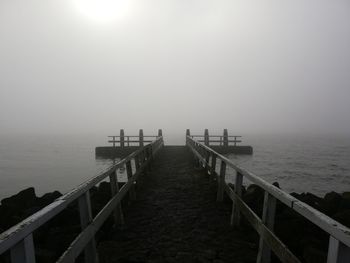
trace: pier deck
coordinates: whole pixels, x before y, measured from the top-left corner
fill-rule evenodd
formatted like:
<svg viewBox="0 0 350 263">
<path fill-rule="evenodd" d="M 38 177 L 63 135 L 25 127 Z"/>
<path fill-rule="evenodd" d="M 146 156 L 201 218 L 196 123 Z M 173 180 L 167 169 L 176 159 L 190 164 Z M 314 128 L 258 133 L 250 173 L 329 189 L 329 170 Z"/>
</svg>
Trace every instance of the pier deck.
<svg viewBox="0 0 350 263">
<path fill-rule="evenodd" d="M 236 228 L 230 227 L 231 202 L 216 202 L 216 195 L 217 183 L 202 170 L 194 168 L 193 155 L 186 146 L 165 146 L 154 161 L 151 167 L 151 171 L 140 177 L 137 187 L 137 200 L 133 201 L 125 210 L 125 229 L 113 232 L 109 240 L 100 243 L 99 248 L 100 262 L 232 262 L 233 258 L 237 262 L 255 262 L 257 251 L 257 234 L 247 235 L 247 231 L 242 232 Z"/>
</svg>

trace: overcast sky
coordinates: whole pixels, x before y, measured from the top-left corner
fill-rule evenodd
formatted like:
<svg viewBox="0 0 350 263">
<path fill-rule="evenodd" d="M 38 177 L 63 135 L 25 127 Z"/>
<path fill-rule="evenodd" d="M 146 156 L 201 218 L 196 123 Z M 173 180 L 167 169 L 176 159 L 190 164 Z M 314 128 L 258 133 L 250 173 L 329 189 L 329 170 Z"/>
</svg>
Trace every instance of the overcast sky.
<svg viewBox="0 0 350 263">
<path fill-rule="evenodd" d="M 234 133 L 269 133 L 292 132 L 319 133 L 350 133 L 350 2 L 346 0 L 273 0 L 269 1 L 231 0 L 216 1 L 200 0 L 99 0 L 96 7 L 88 7 L 89 0 L 0 0 L 0 133 L 92 133 L 111 134 L 122 128 L 135 131 L 139 128 L 154 130 L 162 128 L 169 133 L 184 132 L 185 128 L 220 130 L 227 127 Z"/>
</svg>

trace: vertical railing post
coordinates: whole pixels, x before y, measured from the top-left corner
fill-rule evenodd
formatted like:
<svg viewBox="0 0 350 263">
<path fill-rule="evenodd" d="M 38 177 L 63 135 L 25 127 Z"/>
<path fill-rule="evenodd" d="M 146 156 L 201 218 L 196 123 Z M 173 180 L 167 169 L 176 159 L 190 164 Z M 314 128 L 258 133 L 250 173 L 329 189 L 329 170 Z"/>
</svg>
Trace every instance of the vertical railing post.
<svg viewBox="0 0 350 263">
<path fill-rule="evenodd" d="M 226 147 L 228 147 L 228 133 L 227 129 L 224 129 L 223 136 L 223 145 Z"/>
<path fill-rule="evenodd" d="M 120 147 L 122 147 L 122 149 L 125 145 L 124 140 L 125 140 L 124 135 L 124 129 L 121 129 L 120 132 Z"/>
<path fill-rule="evenodd" d="M 210 170 L 210 174 L 213 176 L 215 176 L 216 165 L 216 161 L 217 157 L 216 154 L 212 153 L 211 166 Z M 215 179 L 217 178 L 215 177 L 214 177 Z"/>
<path fill-rule="evenodd" d="M 112 136 L 112 139 L 113 147 L 115 147 L 115 136 Z"/>
<path fill-rule="evenodd" d="M 225 184 L 226 166 L 226 164 L 222 159 L 220 169 L 220 173 L 218 183 L 217 200 L 218 202 L 222 202 L 223 201 L 223 197 Z"/>
<path fill-rule="evenodd" d="M 109 175 L 111 190 L 112 197 L 113 197 L 119 192 L 119 188 L 117 174 L 117 169 Z M 114 211 L 113 214 L 115 225 L 119 225 L 123 226 L 124 224 L 124 217 L 121 205 L 121 203 L 120 202 Z"/>
<path fill-rule="evenodd" d="M 78 200 L 80 217 L 81 229 L 84 230 L 92 221 L 91 203 L 89 190 L 86 192 L 81 196 L 80 196 Z M 96 249 L 95 238 L 93 237 L 86 246 L 84 250 L 85 258 L 85 262 L 88 263 L 94 263 L 98 262 L 97 252 Z"/>
<path fill-rule="evenodd" d="M 204 136 L 204 142 L 206 146 L 209 146 L 209 134 L 208 129 L 205 129 Z"/>
<path fill-rule="evenodd" d="M 209 166 L 210 152 L 205 149 L 204 148 L 205 162 L 205 166 L 204 166 L 206 174 L 209 174 Z"/>
<path fill-rule="evenodd" d="M 35 263 L 35 252 L 32 233 L 28 235 L 28 236 L 11 248 L 10 255 L 11 253 L 11 263 Z"/>
<path fill-rule="evenodd" d="M 329 242 L 328 255 L 327 259 L 327 263 L 348 263 L 350 258 L 350 247 L 348 247 L 344 244 L 332 236 L 330 236 Z"/>
<path fill-rule="evenodd" d="M 234 136 L 234 146 L 238 145 L 237 144 L 237 136 Z"/>
<path fill-rule="evenodd" d="M 139 146 L 142 147 L 144 146 L 144 142 L 143 129 L 140 129 L 139 132 Z"/>
<path fill-rule="evenodd" d="M 240 225 L 240 215 L 239 208 L 235 202 L 234 200 L 232 204 L 231 224 L 231 225 L 236 226 L 236 227 Z M 242 195 L 242 191 L 243 175 L 239 172 L 237 170 L 236 175 L 234 189 L 235 194 L 239 197 L 243 196 Z"/>
<path fill-rule="evenodd" d="M 276 198 L 268 193 L 269 192 L 265 191 L 264 199 L 263 212 L 262 219 L 262 223 L 272 231 L 273 231 L 275 218 L 276 202 Z M 270 263 L 271 261 L 271 250 L 268 245 L 264 242 L 264 240 L 262 236 L 260 236 L 259 247 L 259 249 L 257 259 L 257 263 Z"/>
<path fill-rule="evenodd" d="M 188 140 L 187 136 L 190 136 L 190 129 L 186 129 L 186 146 L 188 144 Z"/>
<path fill-rule="evenodd" d="M 132 169 L 131 162 L 130 160 L 126 162 L 126 169 L 128 181 L 130 181 L 132 177 Z M 136 200 L 136 195 L 134 183 L 132 183 L 132 185 L 129 191 L 129 196 L 130 200 Z M 135 158 L 135 165 L 137 170 L 138 170 L 138 166 L 136 156 Z"/>
<path fill-rule="evenodd" d="M 162 137 L 162 129 L 158 129 L 158 137 Z"/>
</svg>

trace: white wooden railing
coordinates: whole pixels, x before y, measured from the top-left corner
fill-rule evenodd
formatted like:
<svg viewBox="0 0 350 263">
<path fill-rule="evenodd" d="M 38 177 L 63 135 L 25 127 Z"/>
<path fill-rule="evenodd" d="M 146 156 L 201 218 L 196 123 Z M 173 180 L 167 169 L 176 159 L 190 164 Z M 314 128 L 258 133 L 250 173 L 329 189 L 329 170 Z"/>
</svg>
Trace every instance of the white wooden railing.
<svg viewBox="0 0 350 263">
<path fill-rule="evenodd" d="M 128 192 L 131 199 L 135 199 L 135 182 L 142 171 L 149 165 L 153 158 L 163 146 L 163 137 L 161 136 L 153 142 L 139 149 L 109 168 L 104 172 L 96 176 L 85 182 L 26 219 L 4 232 L 0 234 L 0 255 L 9 250 L 10 250 L 11 260 L 12 263 L 35 263 L 35 252 L 33 238 L 33 232 L 65 209 L 74 201 L 78 201 L 81 226 L 82 230 L 58 260 L 59 263 L 68 262 L 73 262 L 84 249 L 85 256 L 85 262 L 94 263 L 98 262 L 95 241 L 95 235 L 107 218 L 112 215 L 116 223 L 122 224 L 124 219 L 122 209 L 120 204 L 122 199 Z M 109 177 L 112 195 L 110 200 L 94 218 L 92 217 L 90 199 L 90 189 L 97 184 L 107 178 Z M 125 167 L 127 173 L 128 181 L 119 189 L 116 173 L 116 169 Z M 135 169 L 132 168 L 131 162 L 135 163 Z"/>
<path fill-rule="evenodd" d="M 329 234 L 328 263 L 350 263 L 350 229 L 341 224 L 322 213 L 271 184 L 254 174 L 235 164 L 224 156 L 219 154 L 207 146 L 196 140 L 190 136 L 186 136 L 186 144 L 191 150 L 196 158 L 206 170 L 210 174 L 218 178 L 218 183 L 217 200 L 222 202 L 225 191 L 233 202 L 232 207 L 231 224 L 235 226 L 239 226 L 241 213 L 247 219 L 260 236 L 259 249 L 257 259 L 257 263 L 268 263 L 271 259 L 271 249 L 282 262 L 295 263 L 301 262 L 276 235 L 273 230 L 274 226 L 276 201 L 278 200 Z M 242 199 L 242 186 L 244 178 L 259 186 L 265 191 L 262 218 L 255 214 Z M 234 190 L 228 185 L 225 179 L 226 171 L 226 167 L 230 167 L 236 171 L 236 176 Z M 218 175 L 216 172 L 216 165 L 220 160 L 220 171 Z"/>
</svg>

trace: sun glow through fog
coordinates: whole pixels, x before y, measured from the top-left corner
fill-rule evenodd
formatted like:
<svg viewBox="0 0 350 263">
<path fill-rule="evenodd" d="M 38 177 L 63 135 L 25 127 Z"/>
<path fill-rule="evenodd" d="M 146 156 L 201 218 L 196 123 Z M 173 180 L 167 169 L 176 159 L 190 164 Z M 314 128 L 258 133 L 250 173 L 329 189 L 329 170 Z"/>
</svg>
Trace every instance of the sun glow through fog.
<svg viewBox="0 0 350 263">
<path fill-rule="evenodd" d="M 97 22 L 102 23 L 112 22 L 116 20 L 122 20 L 128 15 L 130 7 L 130 0 L 74 0 L 74 4 L 79 12 L 84 15 L 88 18 Z"/>
</svg>

